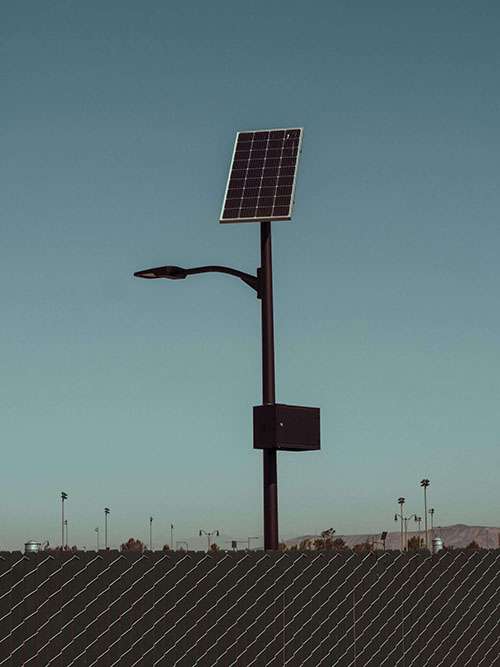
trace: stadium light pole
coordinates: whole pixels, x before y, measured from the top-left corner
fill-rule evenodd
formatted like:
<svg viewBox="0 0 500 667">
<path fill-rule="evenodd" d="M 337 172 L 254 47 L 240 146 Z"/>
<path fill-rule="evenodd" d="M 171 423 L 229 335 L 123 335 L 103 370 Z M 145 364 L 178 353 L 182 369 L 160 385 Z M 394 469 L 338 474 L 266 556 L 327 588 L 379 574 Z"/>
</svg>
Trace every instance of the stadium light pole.
<svg viewBox="0 0 500 667">
<path fill-rule="evenodd" d="M 424 493 L 424 522 L 425 540 L 425 544 L 427 550 L 429 548 L 428 541 L 427 513 L 427 488 L 430 484 L 430 480 L 425 478 L 421 480 L 420 484 L 423 489 Z"/>
<path fill-rule="evenodd" d="M 68 520 L 66 519 L 64 520 L 65 532 L 65 548 L 68 548 Z"/>
<path fill-rule="evenodd" d="M 68 497 L 68 494 L 62 490 L 61 495 L 61 509 L 62 513 L 61 522 L 62 520 L 61 527 L 61 551 L 65 550 L 64 549 L 65 531 L 64 505 L 65 501 Z"/>
<path fill-rule="evenodd" d="M 153 549 L 152 547 L 153 541 L 152 528 L 153 522 L 153 518 L 151 515 L 149 518 L 149 524 L 150 542 L 150 550 L 152 553 Z"/>
<path fill-rule="evenodd" d="M 105 548 L 107 551 L 108 547 L 108 516 L 110 513 L 110 509 L 107 507 L 104 508 L 105 520 Z"/>
<path fill-rule="evenodd" d="M 96 527 L 94 530 L 96 534 L 96 542 L 97 550 L 98 552 L 100 547 L 99 540 L 99 527 Z"/>
<path fill-rule="evenodd" d="M 261 301 L 261 336 L 262 358 L 262 389 L 263 405 L 275 405 L 275 366 L 273 300 L 271 222 L 260 222 L 260 233 L 261 264 L 256 276 L 225 266 L 207 266 L 188 268 L 173 266 L 158 267 L 135 272 L 133 276 L 146 279 L 157 279 L 164 278 L 174 280 L 184 279 L 190 275 L 214 272 L 225 273 L 239 278 L 257 292 L 257 296 Z M 264 550 L 277 550 L 279 542 L 278 535 L 278 496 L 277 473 L 277 451 L 273 448 L 265 448 L 263 452 L 263 500 Z"/>
</svg>

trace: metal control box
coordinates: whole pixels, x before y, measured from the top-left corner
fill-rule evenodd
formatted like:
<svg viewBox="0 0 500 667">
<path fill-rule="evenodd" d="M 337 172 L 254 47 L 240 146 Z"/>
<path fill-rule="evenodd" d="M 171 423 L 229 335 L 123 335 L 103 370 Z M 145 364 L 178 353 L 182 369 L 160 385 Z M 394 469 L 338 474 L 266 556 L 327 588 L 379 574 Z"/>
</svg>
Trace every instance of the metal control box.
<svg viewBox="0 0 500 667">
<path fill-rule="evenodd" d="M 253 406 L 254 449 L 274 449 L 288 451 L 307 451 L 320 449 L 320 409 L 309 407 L 280 404 Z"/>
</svg>

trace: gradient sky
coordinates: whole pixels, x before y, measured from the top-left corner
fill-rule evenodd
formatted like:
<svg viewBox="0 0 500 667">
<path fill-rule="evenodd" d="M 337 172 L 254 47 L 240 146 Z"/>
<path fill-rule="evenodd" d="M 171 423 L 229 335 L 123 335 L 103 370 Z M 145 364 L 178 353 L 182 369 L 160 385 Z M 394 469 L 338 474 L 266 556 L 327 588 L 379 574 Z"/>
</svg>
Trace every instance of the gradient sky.
<svg viewBox="0 0 500 667">
<path fill-rule="evenodd" d="M 397 496 L 406 496 L 408 513 L 423 513 L 420 478 L 430 477 L 429 505 L 436 508 L 436 522 L 499 525 L 500 363 L 499 159 L 500 121 L 500 5 L 490 1 L 400 2 L 207 1 L 21 1 L 2 4 L 0 15 L 1 246 L 0 411 L 2 447 L 0 548 L 20 548 L 27 539 L 60 541 L 60 490 L 66 490 L 70 543 L 91 548 L 106 505 L 110 507 L 110 542 L 115 546 L 131 535 L 147 540 L 149 515 L 154 516 L 155 546 L 166 542 L 173 521 L 176 539 L 191 539 L 201 529 L 221 529 L 225 539 L 261 534 L 261 453 L 252 450 L 252 406 L 260 402 L 260 310 L 253 292 L 239 281 L 223 275 L 198 276 L 179 283 L 134 280 L 134 270 L 169 263 L 191 266 L 220 262 L 253 273 L 259 261 L 259 225 L 219 225 L 218 218 L 236 131 L 293 126 L 305 127 L 293 221 L 273 224 L 277 391 L 278 401 L 322 407 L 322 452 L 279 455 L 280 533 L 283 538 L 334 527 L 338 533 L 393 530 Z"/>
</svg>

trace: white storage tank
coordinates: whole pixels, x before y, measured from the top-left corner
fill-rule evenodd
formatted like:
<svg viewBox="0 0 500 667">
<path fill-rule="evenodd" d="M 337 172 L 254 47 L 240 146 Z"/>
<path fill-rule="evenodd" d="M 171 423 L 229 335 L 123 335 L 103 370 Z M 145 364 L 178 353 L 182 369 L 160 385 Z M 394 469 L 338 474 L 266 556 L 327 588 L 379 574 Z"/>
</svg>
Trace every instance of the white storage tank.
<svg viewBox="0 0 500 667">
<path fill-rule="evenodd" d="M 432 540 L 432 553 L 435 554 L 444 549 L 444 545 L 443 541 L 441 537 L 433 537 Z"/>
<path fill-rule="evenodd" d="M 27 542 L 26 542 L 24 546 L 24 550 L 26 555 L 34 553 L 38 553 L 41 549 L 41 544 L 42 543 L 31 540 Z"/>
</svg>

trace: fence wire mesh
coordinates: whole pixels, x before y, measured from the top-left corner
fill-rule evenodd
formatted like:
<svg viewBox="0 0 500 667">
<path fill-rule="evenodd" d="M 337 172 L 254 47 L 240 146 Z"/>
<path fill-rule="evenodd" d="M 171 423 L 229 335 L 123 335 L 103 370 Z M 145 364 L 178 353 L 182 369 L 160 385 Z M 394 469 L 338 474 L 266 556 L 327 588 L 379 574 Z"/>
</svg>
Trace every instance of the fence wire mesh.
<svg viewBox="0 0 500 667">
<path fill-rule="evenodd" d="M 121 666 L 238 667 L 262 666 L 419 667 L 425 665 L 445 667 L 500 666 L 500 550 L 444 552 L 434 556 L 380 551 L 361 555 L 348 552 L 307 552 L 155 553 L 83 552 L 61 555 L 6 553 L 0 557 L 0 666 L 109 667 Z"/>
</svg>

